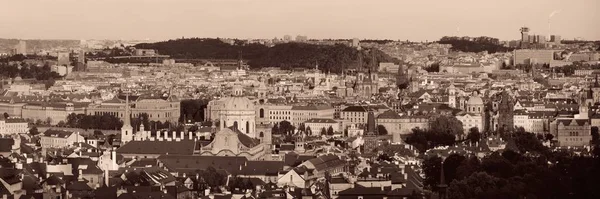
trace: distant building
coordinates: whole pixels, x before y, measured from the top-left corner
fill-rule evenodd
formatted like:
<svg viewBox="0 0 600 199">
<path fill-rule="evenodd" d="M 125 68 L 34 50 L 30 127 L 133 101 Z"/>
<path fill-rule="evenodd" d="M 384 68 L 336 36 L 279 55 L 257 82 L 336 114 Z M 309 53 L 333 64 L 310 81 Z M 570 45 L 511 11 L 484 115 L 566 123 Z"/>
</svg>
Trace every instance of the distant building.
<svg viewBox="0 0 600 199">
<path fill-rule="evenodd" d="M 306 36 L 297 35 L 296 38 L 296 40 L 294 41 L 299 42 L 304 42 L 308 41 L 308 37 Z"/>
<path fill-rule="evenodd" d="M 288 35 L 284 35 L 283 40 L 285 41 L 283 42 L 288 42 L 292 41 L 292 36 Z"/>
<path fill-rule="evenodd" d="M 379 63 L 379 67 L 378 70 L 379 72 L 388 73 L 398 73 L 399 68 L 400 70 L 400 65 L 389 62 L 381 62 L 383 63 Z"/>
<path fill-rule="evenodd" d="M 29 130 L 27 121 L 21 118 L 9 118 L 11 117 L 4 119 L 0 120 L 0 135 L 13 134 L 27 133 L 28 129 Z"/>
<path fill-rule="evenodd" d="M 154 56 L 159 54 L 153 49 L 135 49 L 134 54 L 134 56 Z"/>
<path fill-rule="evenodd" d="M 306 128 L 310 127 L 310 128 L 314 136 L 314 134 L 318 134 L 323 128 L 327 130 L 330 126 L 332 128 L 334 132 L 341 132 L 341 128 L 339 123 L 336 121 L 332 119 L 328 118 L 326 119 L 314 118 L 304 122 Z"/>
<path fill-rule="evenodd" d="M 554 51 L 552 50 L 544 50 L 522 49 L 518 49 L 520 50 L 515 50 L 513 53 L 514 60 L 514 64 L 551 64 L 554 59 Z"/>
<path fill-rule="evenodd" d="M 557 35 L 551 35 L 550 38 L 550 42 L 552 42 L 556 44 L 560 44 L 561 42 L 561 36 Z"/>
<path fill-rule="evenodd" d="M 355 47 L 356 48 L 360 47 L 360 40 L 357 38 L 353 38 L 352 40 L 351 47 Z"/>
<path fill-rule="evenodd" d="M 14 54 L 18 54 L 25 55 L 27 54 L 27 48 L 26 41 L 24 40 L 19 40 L 18 44 L 16 45 L 14 50 Z"/>
<path fill-rule="evenodd" d="M 70 57 L 70 53 L 68 52 L 59 52 L 58 55 L 57 61 L 57 65 L 62 66 L 67 66 L 71 65 Z"/>
</svg>

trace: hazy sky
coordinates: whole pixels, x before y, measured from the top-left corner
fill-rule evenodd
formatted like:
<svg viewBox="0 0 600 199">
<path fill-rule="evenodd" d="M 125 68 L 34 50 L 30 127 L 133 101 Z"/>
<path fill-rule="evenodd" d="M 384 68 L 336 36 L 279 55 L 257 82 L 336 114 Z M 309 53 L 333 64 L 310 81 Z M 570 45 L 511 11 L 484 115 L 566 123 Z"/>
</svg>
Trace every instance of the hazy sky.
<svg viewBox="0 0 600 199">
<path fill-rule="evenodd" d="M 519 28 L 524 25 L 530 27 L 533 33 L 548 35 L 548 19 L 551 12 L 561 10 L 551 18 L 552 32 L 566 38 L 580 37 L 592 40 L 600 40 L 600 0 L 359 0 L 100 0 L 0 0 L 0 38 L 45 39 L 145 39 L 160 40 L 183 37 L 280 38 L 284 35 L 305 35 L 311 38 L 361 38 L 396 39 L 417 41 L 436 40 L 445 35 L 454 36 L 489 36 L 506 40 L 520 38 Z"/>
</svg>

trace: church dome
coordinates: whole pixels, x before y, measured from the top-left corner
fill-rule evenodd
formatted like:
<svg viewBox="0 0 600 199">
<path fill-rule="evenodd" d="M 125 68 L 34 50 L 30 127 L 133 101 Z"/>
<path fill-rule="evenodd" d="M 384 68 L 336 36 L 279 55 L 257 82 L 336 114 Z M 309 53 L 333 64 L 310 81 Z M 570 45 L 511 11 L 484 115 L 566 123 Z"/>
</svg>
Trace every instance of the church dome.
<svg viewBox="0 0 600 199">
<path fill-rule="evenodd" d="M 476 96 L 472 96 L 472 98 L 471 96 L 467 102 L 467 105 L 483 105 L 483 101 L 481 97 Z"/>
<path fill-rule="evenodd" d="M 254 104 L 252 101 L 245 97 L 229 97 L 224 99 L 224 110 L 229 111 L 254 111 L 255 107 L 254 108 Z"/>
</svg>

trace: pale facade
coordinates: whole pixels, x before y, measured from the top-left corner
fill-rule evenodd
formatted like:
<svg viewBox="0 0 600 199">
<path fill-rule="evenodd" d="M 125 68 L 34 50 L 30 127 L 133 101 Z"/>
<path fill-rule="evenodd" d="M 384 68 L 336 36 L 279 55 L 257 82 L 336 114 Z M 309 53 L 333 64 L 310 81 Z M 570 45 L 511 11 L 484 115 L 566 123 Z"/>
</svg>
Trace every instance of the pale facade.
<svg viewBox="0 0 600 199">
<path fill-rule="evenodd" d="M 78 133 L 70 132 L 66 131 L 48 130 L 41 136 L 41 140 L 40 143 L 42 148 L 63 148 L 71 146 L 75 143 L 80 142 L 85 142 L 85 138 Z"/>
</svg>

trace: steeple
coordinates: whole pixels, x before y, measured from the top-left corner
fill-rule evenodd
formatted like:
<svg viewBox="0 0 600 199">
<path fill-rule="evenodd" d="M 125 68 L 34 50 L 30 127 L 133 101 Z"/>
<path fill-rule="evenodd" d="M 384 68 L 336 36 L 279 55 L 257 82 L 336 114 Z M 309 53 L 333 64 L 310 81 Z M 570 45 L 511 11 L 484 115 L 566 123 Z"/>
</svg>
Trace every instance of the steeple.
<svg viewBox="0 0 600 199">
<path fill-rule="evenodd" d="M 130 114 L 129 96 L 129 95 L 127 92 L 126 96 L 125 111 L 124 119 L 124 123 L 123 127 L 131 127 Z"/>
<path fill-rule="evenodd" d="M 124 144 L 128 142 L 133 140 L 133 127 L 131 126 L 130 115 L 129 97 L 129 93 L 126 93 L 125 113 L 123 117 L 123 125 L 121 128 L 121 143 Z"/>
</svg>

